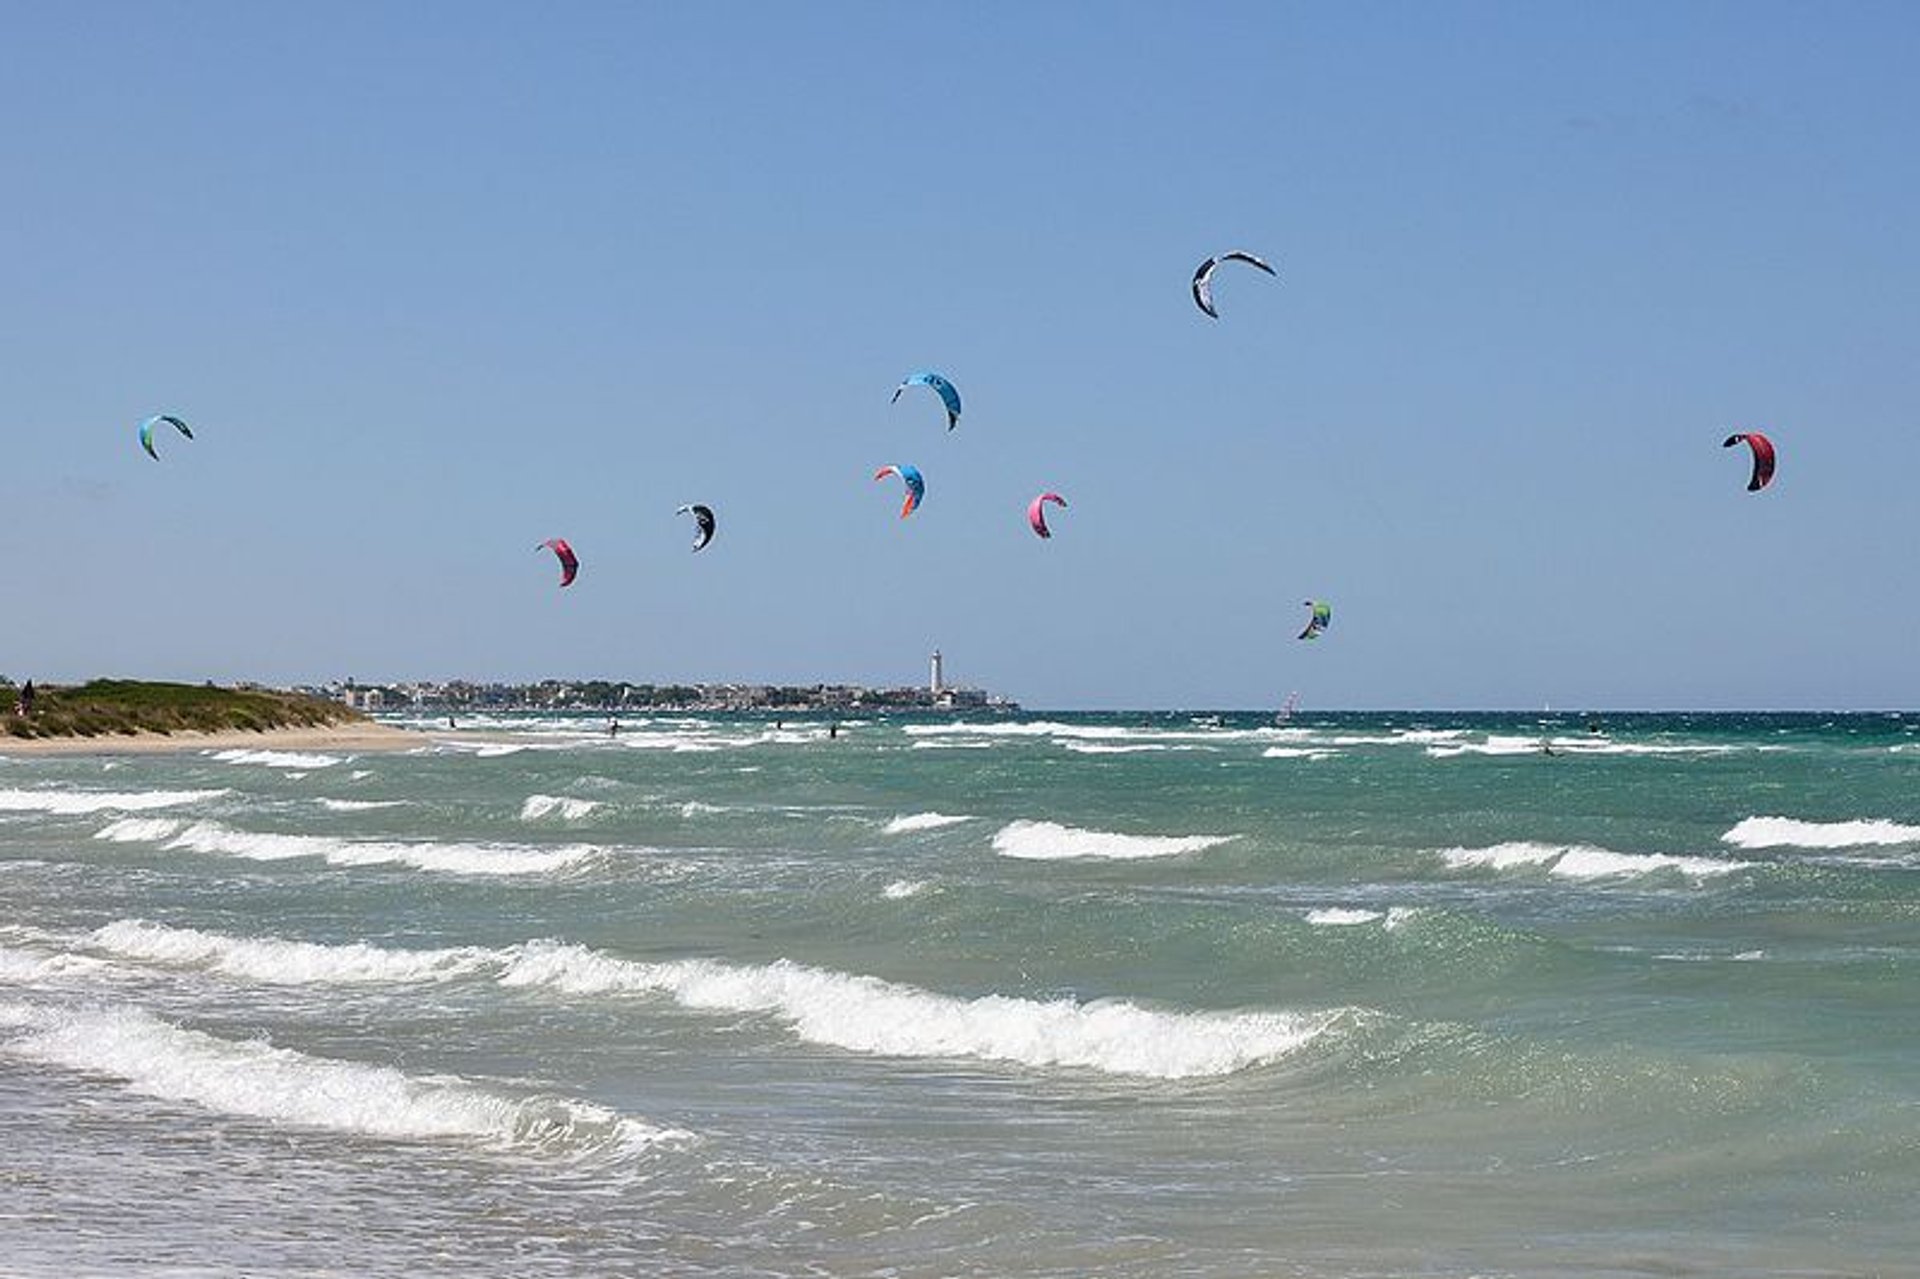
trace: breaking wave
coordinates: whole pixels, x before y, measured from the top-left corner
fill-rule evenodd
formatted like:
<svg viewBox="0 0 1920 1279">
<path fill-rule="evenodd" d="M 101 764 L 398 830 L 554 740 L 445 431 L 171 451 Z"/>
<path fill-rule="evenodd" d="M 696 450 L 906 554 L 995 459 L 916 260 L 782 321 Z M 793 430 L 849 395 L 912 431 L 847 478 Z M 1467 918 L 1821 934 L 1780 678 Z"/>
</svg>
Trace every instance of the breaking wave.
<svg viewBox="0 0 1920 1279">
<path fill-rule="evenodd" d="M 1018 820 L 1005 826 L 993 836 L 992 846 L 1001 856 L 1031 860 L 1097 859 L 1128 860 L 1174 856 L 1201 851 L 1238 838 L 1234 835 L 1164 836 L 1139 836 L 1076 828 L 1051 822 Z"/>
<path fill-rule="evenodd" d="M 967 822 L 974 819 L 967 816 L 942 814 L 932 811 L 896 816 L 884 825 L 883 834 L 897 834 L 936 829 Z"/>
<path fill-rule="evenodd" d="M 357 943 L 327 945 L 272 938 L 242 938 L 128 918 L 100 927 L 78 941 L 135 962 L 200 968 L 221 975 L 270 984 L 341 984 L 433 982 L 476 977 L 510 988 L 535 988 L 572 996 L 663 994 L 690 1010 L 765 1013 L 806 1041 L 879 1056 L 1007 1061 L 1034 1067 L 1079 1067 L 1116 1075 L 1174 1079 L 1228 1074 L 1287 1056 L 1322 1034 L 1341 1013 L 1156 1011 L 1125 1001 L 1035 1000 L 1004 995 L 959 998 L 863 976 L 792 964 L 736 965 L 710 959 L 634 962 L 575 944 L 541 940 L 499 949 L 468 947 L 410 951 Z M 50 958 L 0 949 L 0 979 L 16 968 L 22 980 L 57 975 Z M 142 1022 L 147 1040 L 192 1033 Z M 889 895 L 908 895 L 921 886 L 905 881 L 888 887 Z M 74 964 L 99 966 L 101 960 L 68 955 Z"/>
<path fill-rule="evenodd" d="M 1540 868 L 1555 876 L 1576 879 L 1627 878 L 1673 871 L 1694 878 L 1719 877 L 1748 867 L 1751 863 L 1663 854 L 1627 854 L 1596 847 L 1519 841 L 1478 848 L 1457 848 L 1442 850 L 1441 855 L 1451 868 L 1505 871 L 1520 868 Z"/>
<path fill-rule="evenodd" d="M 256 765 L 285 769 L 311 769 L 329 767 L 344 762 L 344 757 L 333 755 L 269 750 L 228 749 L 210 753 L 212 758 L 227 763 Z"/>
<path fill-rule="evenodd" d="M 389 1139 L 464 1140 L 513 1153 L 577 1157 L 631 1154 L 659 1142 L 687 1140 L 692 1134 L 643 1123 L 589 1103 L 553 1097 L 508 1097 L 462 1082 L 417 1078 L 396 1069 L 314 1056 L 255 1040 L 232 1040 L 181 1027 L 134 1008 L 63 1011 L 16 1005 L 0 1009 L 0 1023 L 26 1030 L 3 1046 L 10 1055 L 121 1080 L 134 1093 L 190 1104 L 218 1113 Z"/>
<path fill-rule="evenodd" d="M 735 966 L 708 960 L 643 963 L 621 960 L 577 945 L 531 942 L 501 977 L 509 985 L 550 988 L 573 994 L 661 993 L 690 1009 L 767 1013 L 785 1023 L 803 1040 L 868 1054 L 915 1058 L 973 1058 L 1039 1067 L 1079 1067 L 1111 1074 L 1169 1079 L 1224 1075 L 1280 1059 L 1302 1048 L 1327 1030 L 1340 1013 L 1184 1013 L 1153 1011 L 1124 1001 L 1038 1001 L 994 994 L 965 1000 L 871 978 L 810 968 L 783 961 L 761 966 Z"/>
<path fill-rule="evenodd" d="M 1745 818 L 1721 836 L 1723 842 L 1740 848 L 1755 849 L 1778 847 L 1828 849 L 1920 843 L 1920 826 L 1902 824 L 1882 819 L 1865 819 L 1829 822 L 1807 821 L 1775 816 L 1756 816 Z"/>
<path fill-rule="evenodd" d="M 401 983 L 443 980 L 479 971 L 494 958 L 490 951 L 472 947 L 414 950 L 389 949 L 364 943 L 324 944 L 272 939 L 236 938 L 189 928 L 171 927 L 139 920 L 119 920 L 93 931 L 88 940 L 99 948 L 136 960 L 201 967 L 227 975 L 270 984 L 354 983 Z"/>
<path fill-rule="evenodd" d="M 583 818 L 600 806 L 600 802 L 561 796 L 537 795 L 527 797 L 520 811 L 520 820 L 533 821 L 555 814 L 563 820 L 571 821 Z"/>
<path fill-rule="evenodd" d="M 163 841 L 166 848 L 240 857 L 264 862 L 313 857 L 340 866 L 403 865 L 426 871 L 474 875 L 524 875 L 545 874 L 573 868 L 602 856 L 602 850 L 588 844 L 539 849 L 520 845 L 419 842 L 358 841 L 326 836 L 248 832 L 209 822 L 197 822 L 180 829 L 180 823 L 141 824 L 122 819 L 99 832 L 95 837 L 120 842 Z"/>
<path fill-rule="evenodd" d="M 58 815 L 80 815 L 112 811 L 137 812 L 185 806 L 227 794 L 227 789 L 132 792 L 92 792 L 72 791 L 0 790 L 0 811 L 35 811 Z"/>
</svg>

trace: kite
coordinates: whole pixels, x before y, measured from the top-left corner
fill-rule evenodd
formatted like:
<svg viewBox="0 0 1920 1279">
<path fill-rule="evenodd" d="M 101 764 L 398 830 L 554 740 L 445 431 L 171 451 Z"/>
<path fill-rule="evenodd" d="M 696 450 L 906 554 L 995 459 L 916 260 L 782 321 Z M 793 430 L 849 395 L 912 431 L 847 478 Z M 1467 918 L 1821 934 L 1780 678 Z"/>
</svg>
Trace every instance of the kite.
<svg viewBox="0 0 1920 1279">
<path fill-rule="evenodd" d="M 876 481 L 891 475 L 898 475 L 906 486 L 907 494 L 900 513 L 900 518 L 905 518 L 914 512 L 923 497 L 925 486 L 920 472 L 911 465 L 889 465 L 878 469 L 873 476 Z"/>
<path fill-rule="evenodd" d="M 679 507 L 675 514 L 693 514 L 697 527 L 697 532 L 692 549 L 697 552 L 706 546 L 713 536 L 716 524 L 714 513 L 710 507 L 700 504 L 690 504 Z"/>
<path fill-rule="evenodd" d="M 542 542 L 535 550 L 550 549 L 559 560 L 562 572 L 560 587 L 569 586 L 575 579 L 579 566 L 578 559 L 569 544 L 563 539 L 555 538 Z"/>
<path fill-rule="evenodd" d="M 1247 263 L 1270 275 L 1275 275 L 1273 268 L 1259 258 L 1243 251 L 1235 250 L 1205 260 L 1195 272 L 1191 285 L 1194 301 L 1204 313 L 1213 318 L 1219 318 L 1212 301 L 1211 278 L 1217 266 L 1223 261 L 1239 261 Z"/>
<path fill-rule="evenodd" d="M 920 371 L 910 374 L 896 389 L 890 402 L 897 402 L 900 395 L 908 386 L 923 385 L 930 387 L 938 394 L 946 409 L 951 431 L 957 424 L 962 410 L 960 397 L 956 387 L 946 378 L 937 372 Z"/>
<path fill-rule="evenodd" d="M 1330 605 L 1320 601 L 1307 600 L 1302 603 L 1311 609 L 1311 616 L 1305 628 L 1297 638 L 1303 640 L 1316 639 L 1330 625 L 1331 613 Z"/>
<path fill-rule="evenodd" d="M 162 423 L 170 424 L 189 440 L 193 438 L 192 432 L 186 423 L 175 416 L 162 414 L 148 417 L 139 424 L 138 437 L 142 447 L 153 460 L 159 460 L 152 439 L 154 425 Z"/>
<path fill-rule="evenodd" d="M 1027 510 L 1028 521 L 1034 533 L 1044 539 L 1051 538 L 1051 533 L 1046 523 L 1044 511 L 1044 503 L 1051 502 L 1065 508 L 1067 505 L 1065 499 L 1056 493 L 1049 491 L 1041 494 L 1033 499 Z"/>
<path fill-rule="evenodd" d="M 1775 450 L 1768 437 L 1757 432 L 1731 434 L 1723 443 L 1723 447 L 1732 447 L 1745 441 L 1752 453 L 1752 474 L 1746 489 L 1751 492 L 1759 491 L 1768 485 L 1773 477 L 1775 466 Z"/>
</svg>

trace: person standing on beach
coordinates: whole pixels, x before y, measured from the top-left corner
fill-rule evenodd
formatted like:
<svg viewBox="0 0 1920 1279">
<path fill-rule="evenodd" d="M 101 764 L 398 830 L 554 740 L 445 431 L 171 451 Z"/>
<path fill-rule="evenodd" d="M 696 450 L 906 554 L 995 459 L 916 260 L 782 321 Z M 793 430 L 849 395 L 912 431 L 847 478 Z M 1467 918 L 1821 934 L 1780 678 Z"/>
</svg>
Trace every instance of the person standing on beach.
<svg viewBox="0 0 1920 1279">
<path fill-rule="evenodd" d="M 32 680 L 28 679 L 20 689 L 17 700 L 17 714 L 23 717 L 30 717 L 33 713 L 35 698 L 35 690 Z"/>
</svg>

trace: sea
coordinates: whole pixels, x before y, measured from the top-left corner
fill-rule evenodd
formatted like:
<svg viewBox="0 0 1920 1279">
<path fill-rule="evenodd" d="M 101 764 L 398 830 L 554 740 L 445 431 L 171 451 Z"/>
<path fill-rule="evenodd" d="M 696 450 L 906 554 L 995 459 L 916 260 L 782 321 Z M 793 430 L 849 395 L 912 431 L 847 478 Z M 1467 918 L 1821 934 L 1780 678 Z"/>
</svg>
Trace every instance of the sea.
<svg viewBox="0 0 1920 1279">
<path fill-rule="evenodd" d="M 246 749 L 0 759 L 0 1273 L 11 1276 L 1762 1276 L 1920 1275 L 1920 716 L 1892 714 L 1078 714 L 969 712 L 959 716 L 677 715 L 562 715 L 397 717 L 419 746 L 379 753 Z"/>
</svg>

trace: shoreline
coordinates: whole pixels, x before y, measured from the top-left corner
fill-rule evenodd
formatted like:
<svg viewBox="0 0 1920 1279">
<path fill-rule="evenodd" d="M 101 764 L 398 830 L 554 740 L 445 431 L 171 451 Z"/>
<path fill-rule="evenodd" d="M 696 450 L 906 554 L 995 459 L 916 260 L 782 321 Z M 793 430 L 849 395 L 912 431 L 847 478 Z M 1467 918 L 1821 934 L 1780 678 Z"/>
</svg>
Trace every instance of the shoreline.
<svg viewBox="0 0 1920 1279">
<path fill-rule="evenodd" d="M 406 750 L 428 745 L 435 739 L 424 732 L 371 722 L 317 727 L 290 727 L 264 730 L 178 731 L 167 734 L 149 732 L 88 737 L 69 736 L 38 738 L 0 737 L 0 757 L 182 753 L 212 749 L 332 750 L 358 752 Z"/>
</svg>

